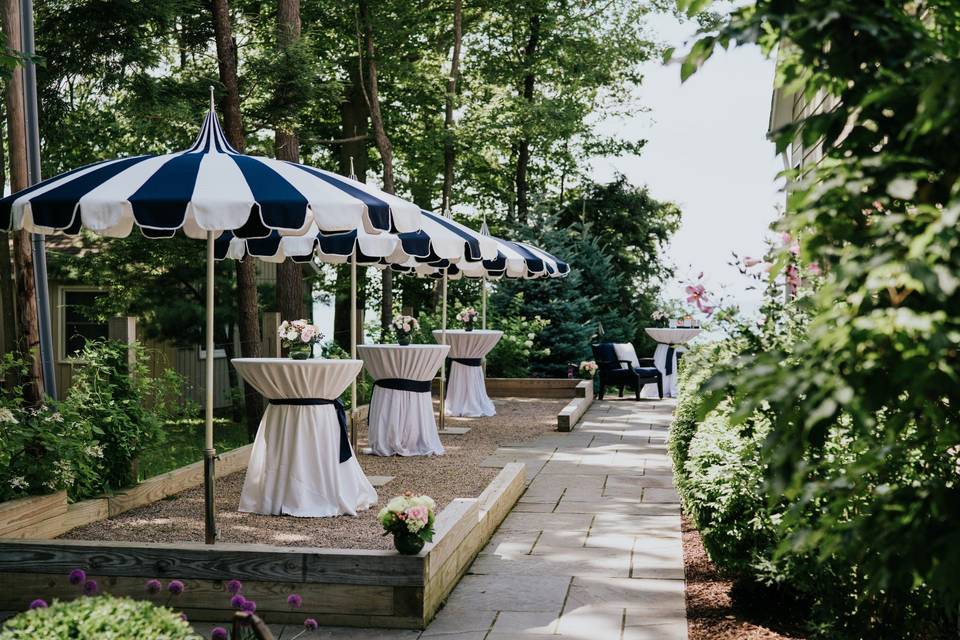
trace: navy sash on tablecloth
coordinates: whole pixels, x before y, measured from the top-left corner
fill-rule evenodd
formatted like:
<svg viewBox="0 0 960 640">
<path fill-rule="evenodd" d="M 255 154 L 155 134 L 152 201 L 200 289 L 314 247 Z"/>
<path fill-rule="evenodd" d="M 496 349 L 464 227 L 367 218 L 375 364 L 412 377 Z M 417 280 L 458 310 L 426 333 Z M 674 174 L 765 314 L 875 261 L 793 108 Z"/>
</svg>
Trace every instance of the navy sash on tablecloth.
<svg viewBox="0 0 960 640">
<path fill-rule="evenodd" d="M 288 399 L 270 399 L 268 402 L 273 405 L 301 406 L 334 405 L 340 429 L 339 463 L 343 463 L 350 459 L 353 455 L 347 428 L 347 422 L 345 409 L 343 403 L 338 399 L 333 400 L 316 398 L 290 398 Z"/>
<path fill-rule="evenodd" d="M 421 381 L 397 378 L 386 378 L 373 381 L 374 385 L 388 389 L 423 393 L 424 392 L 430 392 L 432 388 L 432 380 Z"/>
<path fill-rule="evenodd" d="M 673 375 L 674 365 L 675 347 L 671 343 L 668 347 L 666 354 L 665 374 L 668 376 Z"/>
<path fill-rule="evenodd" d="M 466 366 L 478 367 L 482 366 L 482 358 L 459 358 L 449 357 L 446 359 L 450 362 L 456 362 Z"/>
</svg>

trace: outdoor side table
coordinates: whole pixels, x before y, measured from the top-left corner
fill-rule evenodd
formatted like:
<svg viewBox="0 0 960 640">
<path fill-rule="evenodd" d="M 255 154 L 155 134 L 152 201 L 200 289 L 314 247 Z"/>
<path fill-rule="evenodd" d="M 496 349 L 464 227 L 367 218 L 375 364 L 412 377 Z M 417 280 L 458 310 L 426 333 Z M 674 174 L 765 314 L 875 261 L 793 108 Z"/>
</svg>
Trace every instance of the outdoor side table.
<svg viewBox="0 0 960 640">
<path fill-rule="evenodd" d="M 288 515 L 302 517 L 324 517 L 353 514 L 377 504 L 377 495 L 360 466 L 350 445 L 343 408 L 338 398 L 362 368 L 361 360 L 298 360 L 274 358 L 231 360 L 241 377 L 269 401 L 254 442 L 239 505 L 239 511 L 271 515 Z"/>
<path fill-rule="evenodd" d="M 445 400 L 445 414 L 452 416 L 473 417 L 496 416 L 495 406 L 487 394 L 481 364 L 482 358 L 490 352 L 503 335 L 501 331 L 487 330 L 446 330 L 446 342 L 450 347 L 449 358 L 451 362 L 449 377 Z M 436 330 L 432 332 L 437 343 L 443 340 L 442 331 Z"/>
<path fill-rule="evenodd" d="M 379 456 L 403 456 L 442 455 L 444 450 L 439 437 L 433 411 L 431 391 L 433 380 L 449 351 L 449 346 L 413 344 L 409 345 L 358 345 L 357 349 L 367 371 L 375 382 L 369 409 L 368 435 L 371 452 Z"/>
<path fill-rule="evenodd" d="M 664 397 L 677 397 L 678 355 L 685 352 L 684 344 L 701 333 L 701 328 L 645 328 L 646 333 L 658 343 L 654 355 L 654 363 L 663 376 L 663 389 Z M 643 398 L 657 397 L 655 385 L 645 385 L 642 395 Z"/>
</svg>

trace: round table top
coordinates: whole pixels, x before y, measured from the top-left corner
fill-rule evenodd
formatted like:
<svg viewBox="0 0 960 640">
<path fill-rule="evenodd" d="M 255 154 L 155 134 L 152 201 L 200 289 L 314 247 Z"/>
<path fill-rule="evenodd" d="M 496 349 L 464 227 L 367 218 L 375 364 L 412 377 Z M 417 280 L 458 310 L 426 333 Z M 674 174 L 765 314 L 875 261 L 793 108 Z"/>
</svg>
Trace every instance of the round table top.
<svg viewBox="0 0 960 640">
<path fill-rule="evenodd" d="M 382 344 L 378 345 L 357 345 L 357 349 L 367 371 L 374 380 L 393 378 L 421 381 L 430 381 L 435 376 L 450 349 L 449 345 L 422 344 L 398 345 L 394 344 Z"/>
<path fill-rule="evenodd" d="M 462 329 L 452 330 L 447 329 L 446 334 L 446 341 L 450 346 L 450 358 L 481 358 L 491 351 L 503 335 L 503 331 L 495 330 L 479 330 L 467 331 Z M 433 337 L 439 342 L 444 339 L 443 330 L 433 330 Z"/>
<path fill-rule="evenodd" d="M 700 334 L 702 330 L 699 328 L 672 328 L 660 327 L 658 328 L 646 328 L 645 331 L 655 341 L 662 344 L 682 344 L 687 342 Z"/>
<path fill-rule="evenodd" d="M 333 399 L 338 398 L 356 377 L 363 365 L 363 360 L 341 359 L 315 359 L 297 360 L 285 358 L 236 358 L 231 361 L 240 376 L 267 399 L 300 398 L 312 398 Z"/>
</svg>

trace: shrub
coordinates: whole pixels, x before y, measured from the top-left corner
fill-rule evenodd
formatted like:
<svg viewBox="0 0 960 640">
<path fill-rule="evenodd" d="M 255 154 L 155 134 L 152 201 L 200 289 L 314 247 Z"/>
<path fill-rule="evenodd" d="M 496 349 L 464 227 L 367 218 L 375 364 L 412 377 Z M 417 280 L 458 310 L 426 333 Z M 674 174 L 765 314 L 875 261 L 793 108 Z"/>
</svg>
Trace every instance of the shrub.
<svg viewBox="0 0 960 640">
<path fill-rule="evenodd" d="M 143 451 L 160 443 L 164 436 L 164 422 L 176 414 L 176 403 L 183 381 L 170 369 L 158 378 L 148 377 L 147 356 L 139 345 L 130 346 L 120 342 L 99 340 L 88 342 L 78 357 L 81 363 L 75 373 L 69 394 L 63 405 L 64 416 L 69 420 L 87 420 L 91 422 L 98 439 L 104 448 L 104 462 L 102 480 L 102 489 L 119 489 L 136 482 L 134 463 Z M 129 349 L 133 350 L 132 358 Z"/>
<path fill-rule="evenodd" d="M 108 596 L 83 597 L 70 602 L 54 602 L 48 607 L 37 608 L 21 613 L 5 622 L 0 633 L 0 640 L 101 640 L 107 638 L 148 638 L 152 640 L 199 640 L 200 636 L 196 634 L 179 614 L 165 607 L 160 607 L 148 602 Z"/>
<path fill-rule="evenodd" d="M 103 449 L 98 443 L 91 421 L 85 417 L 69 416 L 61 404 L 48 400 L 39 407 L 28 407 L 24 405 L 21 387 L 0 387 L 0 428 L 3 434 L 0 438 L 0 501 L 64 490 L 68 490 L 72 498 L 96 491 L 102 466 Z M 0 377 L 17 379 L 27 366 L 12 354 L 5 354 L 0 364 Z"/>
<path fill-rule="evenodd" d="M 754 425 L 752 432 L 742 432 L 728 423 L 729 411 L 721 408 L 710 413 L 700 425 L 690 442 L 688 459 L 685 464 L 685 480 L 681 487 L 685 509 L 697 524 L 705 548 L 713 561 L 721 570 L 738 574 L 749 574 L 760 559 L 767 556 L 776 539 L 767 506 L 767 496 L 763 483 L 762 440 L 770 428 L 762 423 Z"/>
</svg>

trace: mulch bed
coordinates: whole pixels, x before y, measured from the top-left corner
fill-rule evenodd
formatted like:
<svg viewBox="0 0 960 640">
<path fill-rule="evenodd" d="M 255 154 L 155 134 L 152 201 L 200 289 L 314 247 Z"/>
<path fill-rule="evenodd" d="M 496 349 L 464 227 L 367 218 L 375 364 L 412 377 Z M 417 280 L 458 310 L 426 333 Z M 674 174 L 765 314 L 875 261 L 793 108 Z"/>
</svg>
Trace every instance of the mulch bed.
<svg viewBox="0 0 960 640">
<path fill-rule="evenodd" d="M 217 480 L 215 498 L 221 542 L 362 549 L 392 549 L 392 538 L 382 536 L 382 529 L 376 519 L 377 512 L 391 498 L 407 490 L 432 496 L 437 502 L 438 512 L 453 499 L 477 497 L 501 469 L 479 466 L 502 444 L 527 441 L 556 429 L 556 415 L 567 401 L 523 398 L 496 398 L 497 415 L 489 418 L 446 418 L 447 427 L 468 427 L 472 430 L 464 435 L 445 435 L 440 438 L 447 452 L 441 457 L 381 457 L 359 454 L 358 459 L 367 476 L 395 476 L 391 482 L 378 488 L 379 504 L 353 517 L 302 518 L 241 513 L 237 511 L 245 473 L 240 472 Z M 62 536 L 66 539 L 143 542 L 199 542 L 203 540 L 203 489 L 197 487 L 144 507 L 132 510 L 116 517 L 73 530 Z M 365 445 L 362 429 L 360 447 Z"/>
<path fill-rule="evenodd" d="M 689 640 L 803 640 L 807 637 L 800 628 L 799 621 L 783 620 L 783 609 L 775 599 L 764 599 L 759 593 L 749 604 L 737 601 L 732 596 L 734 583 L 720 574 L 709 558 L 702 544 L 699 533 L 687 518 L 682 517 L 683 546 L 686 582 L 686 597 Z"/>
</svg>

